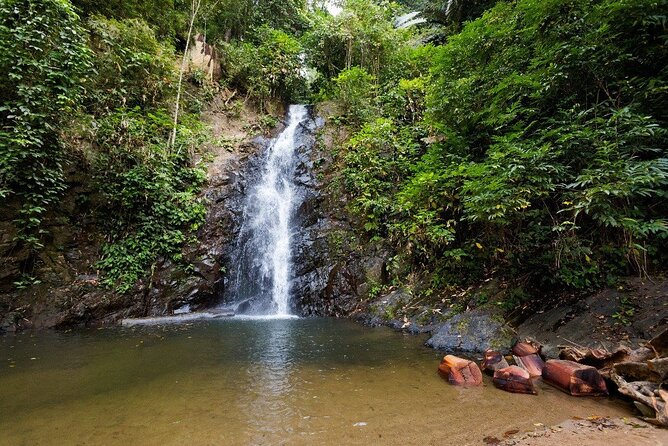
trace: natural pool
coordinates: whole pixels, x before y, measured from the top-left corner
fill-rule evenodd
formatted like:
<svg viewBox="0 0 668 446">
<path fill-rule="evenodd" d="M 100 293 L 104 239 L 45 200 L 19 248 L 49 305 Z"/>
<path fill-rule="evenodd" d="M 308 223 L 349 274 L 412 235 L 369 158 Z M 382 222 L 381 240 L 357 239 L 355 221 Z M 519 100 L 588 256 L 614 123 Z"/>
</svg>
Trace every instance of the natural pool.
<svg viewBox="0 0 668 446">
<path fill-rule="evenodd" d="M 516 395 L 498 391 L 488 379 L 483 388 L 462 389 L 450 386 L 435 372 L 441 355 L 422 346 L 423 338 L 398 334 L 386 328 L 371 329 L 347 321 L 327 319 L 287 319 L 249 320 L 227 319 L 188 324 L 31 333 L 0 337 L 0 445 L 124 445 L 369 444 L 480 444 L 486 435 L 501 437 L 509 429 L 532 430 L 535 423 L 554 424 L 575 416 L 628 416 L 631 411 L 617 400 L 573 398 L 541 383 L 539 396 Z"/>
</svg>

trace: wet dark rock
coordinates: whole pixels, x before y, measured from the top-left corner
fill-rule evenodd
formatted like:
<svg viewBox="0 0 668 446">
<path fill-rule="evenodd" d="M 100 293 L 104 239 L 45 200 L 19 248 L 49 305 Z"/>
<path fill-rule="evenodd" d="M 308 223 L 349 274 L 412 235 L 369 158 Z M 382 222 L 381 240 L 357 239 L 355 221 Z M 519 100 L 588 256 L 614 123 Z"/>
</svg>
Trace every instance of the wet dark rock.
<svg viewBox="0 0 668 446">
<path fill-rule="evenodd" d="M 404 288 L 400 288 L 390 292 L 389 294 L 382 296 L 369 305 L 370 313 L 376 316 L 388 319 L 393 319 L 398 309 L 408 304 L 412 298 L 411 292 Z M 368 259 L 367 263 L 374 260 L 372 259 Z"/>
<path fill-rule="evenodd" d="M 478 310 L 457 314 L 444 323 L 426 343 L 430 347 L 444 351 L 456 351 L 470 353 L 481 353 L 490 349 L 498 351 L 504 354 L 508 353 L 515 340 L 515 333 L 503 320 L 499 315 L 488 310 Z"/>
</svg>

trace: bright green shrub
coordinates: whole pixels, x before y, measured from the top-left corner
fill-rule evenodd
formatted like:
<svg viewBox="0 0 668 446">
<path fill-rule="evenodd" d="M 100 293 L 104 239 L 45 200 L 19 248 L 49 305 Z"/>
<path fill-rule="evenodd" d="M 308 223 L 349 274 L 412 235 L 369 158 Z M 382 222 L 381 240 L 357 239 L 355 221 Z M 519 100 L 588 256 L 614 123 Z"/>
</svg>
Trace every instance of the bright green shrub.
<svg viewBox="0 0 668 446">
<path fill-rule="evenodd" d="M 361 123 L 377 115 L 376 98 L 377 85 L 375 77 L 366 72 L 363 68 L 354 67 L 343 71 L 333 80 L 335 87 L 335 92 L 334 96 L 341 105 L 343 114 L 355 123 Z"/>
</svg>

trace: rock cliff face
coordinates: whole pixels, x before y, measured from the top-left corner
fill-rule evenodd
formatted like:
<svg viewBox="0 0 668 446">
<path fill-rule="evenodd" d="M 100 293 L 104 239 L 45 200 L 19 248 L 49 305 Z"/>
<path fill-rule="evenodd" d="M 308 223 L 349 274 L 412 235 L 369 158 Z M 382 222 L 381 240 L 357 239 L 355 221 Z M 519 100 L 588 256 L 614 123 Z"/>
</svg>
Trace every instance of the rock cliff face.
<svg viewBox="0 0 668 446">
<path fill-rule="evenodd" d="M 314 112 L 318 119 L 317 129 L 308 142 L 300 147 L 296 181 L 304 188 L 305 195 L 302 206 L 297 212 L 300 231 L 297 237 L 294 262 L 295 274 L 291 287 L 297 311 L 304 316 L 331 316 L 344 317 L 355 313 L 362 297 L 367 295 L 365 267 L 370 250 L 362 250 L 356 245 L 351 221 L 346 212 L 346 197 L 341 194 L 332 180 L 338 166 L 333 155 L 339 146 L 345 142 L 347 136 L 341 128 L 328 120 L 330 113 L 326 108 L 319 107 Z"/>
<path fill-rule="evenodd" d="M 303 316 L 346 316 L 353 312 L 361 294 L 365 293 L 364 287 L 359 287 L 364 281 L 361 255 L 352 251 L 346 238 L 352 234 L 350 223 L 345 214 L 345 198 L 337 195 L 329 185 L 328 181 L 335 166 L 332 152 L 345 135 L 340 135 L 337 127 L 329 124 L 319 115 L 317 110 L 312 110 L 312 117 L 305 126 L 298 129 L 297 163 L 294 181 L 301 196 L 301 204 L 295 213 L 294 227 L 299 229 L 293 234 L 293 274 L 291 282 L 292 311 Z M 237 249 L 236 242 L 243 220 L 244 200 L 250 181 L 260 175 L 263 159 L 261 150 L 256 150 L 246 163 L 243 172 L 239 174 L 231 195 L 225 198 L 225 211 L 235 218 L 227 218 L 226 236 L 220 259 L 225 274 L 220 287 L 219 303 L 232 306 L 235 297 L 235 278 Z M 257 138 L 254 144 L 262 149 L 269 141 Z"/>
<path fill-rule="evenodd" d="M 208 171 L 208 182 L 201 193 L 207 204 L 206 222 L 196 235 L 196 243 L 185 246 L 183 253 L 188 269 L 161 258 L 129 294 L 121 295 L 99 285 L 100 277 L 94 265 L 100 257 L 104 237 L 95 220 L 94 208 L 101 204 L 93 189 L 84 163 L 71 168 L 68 187 L 61 206 L 49 217 L 49 238 L 44 249 L 36 254 L 16 248 L 11 211 L 0 216 L 0 331 L 15 331 L 20 329 L 113 324 L 124 318 L 168 315 L 180 311 L 192 311 L 226 303 L 234 298 L 234 280 L 232 276 L 235 247 L 244 211 L 244 199 L 250 180 L 258 174 L 269 136 L 254 136 L 262 131 L 261 118 L 246 106 L 240 114 L 225 112 L 223 97 L 204 116 L 212 128 L 214 142 L 205 151 L 212 157 Z M 312 120 L 301 132 L 295 181 L 303 195 L 303 201 L 296 213 L 295 225 L 301 229 L 295 234 L 294 273 L 291 284 L 294 312 L 306 316 L 348 316 L 357 312 L 361 297 L 366 297 L 371 284 L 385 281 L 384 257 L 372 248 L 361 248 L 355 240 L 351 222 L 345 211 L 347 200 L 328 184 L 337 168 L 332 153 L 348 136 L 335 125 L 329 125 L 314 111 Z M 28 267 L 39 280 L 39 284 L 18 289 L 13 285 Z M 283 129 L 279 125 L 274 134 Z"/>
</svg>

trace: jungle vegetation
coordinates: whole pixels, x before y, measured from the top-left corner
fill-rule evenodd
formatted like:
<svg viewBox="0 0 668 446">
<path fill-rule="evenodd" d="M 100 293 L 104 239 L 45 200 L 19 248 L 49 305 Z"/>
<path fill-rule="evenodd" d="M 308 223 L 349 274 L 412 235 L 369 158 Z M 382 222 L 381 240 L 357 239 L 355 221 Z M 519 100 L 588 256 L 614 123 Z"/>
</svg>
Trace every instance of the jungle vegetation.
<svg viewBox="0 0 668 446">
<path fill-rule="evenodd" d="M 107 284 L 127 291 L 161 255 L 178 261 L 182 245 L 203 221 L 205 208 L 199 194 L 205 175 L 193 154 L 207 135 L 198 117 L 201 106 L 214 92 L 190 78 L 194 93 L 185 97 L 175 145 L 168 144 L 177 85 L 179 54 L 185 50 L 193 2 L 201 2 L 194 26 L 221 52 L 222 77 L 217 88 L 236 89 L 262 110 L 269 101 L 306 102 L 332 101 L 338 105 L 337 125 L 346 127 L 351 137 L 335 151 L 337 174 L 330 188 L 350 198 L 348 212 L 355 216 L 360 243 L 380 243 L 392 250 L 392 280 L 404 284 L 418 277 L 434 289 L 499 277 L 530 293 L 542 290 L 593 290 L 626 274 L 648 275 L 666 267 L 668 240 L 668 23 L 668 0 L 419 0 L 405 1 L 343 0 L 340 15 L 330 15 L 323 2 L 299 0 L 71 0 L 3 0 L 0 13 L 0 199 L 17 212 L 18 242 L 39 251 L 45 232 L 41 219 L 64 193 L 64 164 L 83 157 L 97 188 L 109 205 L 99 211 L 107 239 L 100 262 Z M 415 10 L 423 20 L 408 27 L 397 26 L 397 18 Z"/>
</svg>

